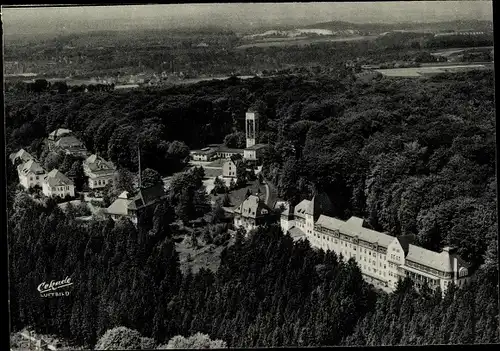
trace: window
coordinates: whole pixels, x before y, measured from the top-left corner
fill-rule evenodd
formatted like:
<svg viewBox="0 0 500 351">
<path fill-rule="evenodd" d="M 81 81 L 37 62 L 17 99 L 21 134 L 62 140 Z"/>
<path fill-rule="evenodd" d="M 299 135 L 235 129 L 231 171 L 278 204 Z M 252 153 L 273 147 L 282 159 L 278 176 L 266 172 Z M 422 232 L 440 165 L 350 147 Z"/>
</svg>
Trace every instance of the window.
<svg viewBox="0 0 500 351">
<path fill-rule="evenodd" d="M 30 180 L 33 181 L 33 177 L 31 175 Z"/>
</svg>

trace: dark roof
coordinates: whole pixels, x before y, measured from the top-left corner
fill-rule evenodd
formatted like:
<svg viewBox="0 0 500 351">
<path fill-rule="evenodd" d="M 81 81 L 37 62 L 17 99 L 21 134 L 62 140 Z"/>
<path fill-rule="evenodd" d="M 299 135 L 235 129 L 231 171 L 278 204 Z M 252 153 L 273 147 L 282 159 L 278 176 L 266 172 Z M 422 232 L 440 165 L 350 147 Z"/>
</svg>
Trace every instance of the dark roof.
<svg viewBox="0 0 500 351">
<path fill-rule="evenodd" d="M 268 144 L 264 144 L 262 143 L 260 144 L 256 144 L 252 146 L 246 148 L 245 150 L 256 150 L 264 148 L 267 148 L 268 146 Z"/>
<path fill-rule="evenodd" d="M 62 148 L 74 146 L 82 146 L 83 144 L 80 140 L 75 137 L 70 135 L 71 136 L 65 136 L 60 138 L 56 143 L 57 146 Z"/>
<path fill-rule="evenodd" d="M 147 188 L 143 188 L 139 190 L 137 195 L 132 198 L 130 203 L 128 206 L 129 209 L 136 210 L 153 204 L 157 202 L 166 196 L 164 189 L 164 184 L 157 184 Z"/>
<path fill-rule="evenodd" d="M 218 148 L 217 152 L 235 153 L 241 153 L 241 154 L 245 151 L 242 149 L 230 148 L 224 145 L 223 145 Z"/>
<path fill-rule="evenodd" d="M 241 154 L 233 154 L 235 155 L 231 155 L 230 158 L 231 161 L 236 164 L 239 161 L 243 160 L 243 158 Z"/>
</svg>

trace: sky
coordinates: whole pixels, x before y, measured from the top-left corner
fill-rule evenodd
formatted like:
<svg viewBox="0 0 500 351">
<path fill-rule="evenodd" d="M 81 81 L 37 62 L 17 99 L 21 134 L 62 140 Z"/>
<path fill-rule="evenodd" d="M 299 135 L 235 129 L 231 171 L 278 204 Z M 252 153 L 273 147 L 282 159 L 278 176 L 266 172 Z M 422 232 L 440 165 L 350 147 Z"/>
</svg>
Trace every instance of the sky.
<svg viewBox="0 0 500 351">
<path fill-rule="evenodd" d="M 225 26 L 234 30 L 241 28 L 265 25 L 303 25 L 329 21 L 343 21 L 359 23 L 431 22 L 450 21 L 461 19 L 472 19 L 492 21 L 492 1 L 411 1 L 403 2 L 299 3 L 255 3 L 225 4 L 221 3 L 153 5 L 53 7 L 2 8 L 2 18 L 5 34 L 17 33 L 22 34 L 59 32 L 83 32 L 91 30 L 126 29 L 141 27 L 162 28 L 209 26 Z"/>
</svg>

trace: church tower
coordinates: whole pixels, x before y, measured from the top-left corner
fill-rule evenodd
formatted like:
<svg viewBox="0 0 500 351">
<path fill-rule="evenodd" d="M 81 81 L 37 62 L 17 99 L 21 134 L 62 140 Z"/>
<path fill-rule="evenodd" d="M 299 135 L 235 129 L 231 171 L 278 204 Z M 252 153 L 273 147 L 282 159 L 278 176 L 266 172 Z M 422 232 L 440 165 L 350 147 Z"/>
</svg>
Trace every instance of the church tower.
<svg viewBox="0 0 500 351">
<path fill-rule="evenodd" d="M 251 110 L 248 110 L 246 113 L 245 123 L 246 127 L 246 146 L 247 148 L 251 147 L 255 145 L 258 133 L 258 113 Z"/>
</svg>

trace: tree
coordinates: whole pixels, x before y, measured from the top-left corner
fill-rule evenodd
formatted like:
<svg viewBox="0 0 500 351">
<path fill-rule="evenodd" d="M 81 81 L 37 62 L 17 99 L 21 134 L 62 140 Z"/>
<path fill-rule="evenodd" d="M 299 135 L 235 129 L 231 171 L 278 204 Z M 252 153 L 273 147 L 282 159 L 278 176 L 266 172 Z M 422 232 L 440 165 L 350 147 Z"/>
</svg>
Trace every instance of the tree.
<svg viewBox="0 0 500 351">
<path fill-rule="evenodd" d="M 160 184 L 164 184 L 160 174 L 155 170 L 154 169 L 146 168 L 142 173 L 141 182 L 141 186 L 142 188 L 146 188 Z"/>
<path fill-rule="evenodd" d="M 87 178 L 85 175 L 83 168 L 82 161 L 80 160 L 75 160 L 71 166 L 71 167 L 67 173 L 67 176 L 72 179 L 75 185 L 75 187 L 77 191 L 82 191 L 87 182 Z"/>
<path fill-rule="evenodd" d="M 225 193 L 223 197 L 222 204 L 222 206 L 227 207 L 231 206 L 231 201 L 228 193 Z"/>
<path fill-rule="evenodd" d="M 138 331 L 134 330 L 124 327 L 116 327 L 105 332 L 97 342 L 95 346 L 95 350 L 115 350 L 120 349 L 127 350 L 142 349 L 141 340 L 141 335 Z"/>
<path fill-rule="evenodd" d="M 214 180 L 214 188 L 213 190 L 215 194 L 219 194 L 224 193 L 227 191 L 227 188 L 224 181 L 219 177 L 216 177 Z"/>
<path fill-rule="evenodd" d="M 225 341 L 217 339 L 212 341 L 207 334 L 203 334 L 199 332 L 187 338 L 179 335 L 173 337 L 166 345 L 162 345 L 157 348 L 160 349 L 202 349 L 223 348 L 227 348 L 227 345 Z"/>
<path fill-rule="evenodd" d="M 236 165 L 236 186 L 238 187 L 242 187 L 246 185 L 247 179 L 247 172 L 245 163 L 243 161 L 239 161 Z"/>
<path fill-rule="evenodd" d="M 246 144 L 246 138 L 245 133 L 241 132 L 237 132 L 226 135 L 224 139 L 224 143 L 227 147 L 234 148 L 241 148 L 239 149 L 245 148 Z"/>
</svg>

